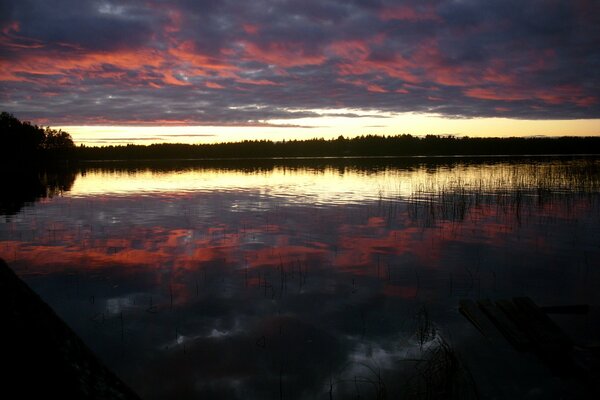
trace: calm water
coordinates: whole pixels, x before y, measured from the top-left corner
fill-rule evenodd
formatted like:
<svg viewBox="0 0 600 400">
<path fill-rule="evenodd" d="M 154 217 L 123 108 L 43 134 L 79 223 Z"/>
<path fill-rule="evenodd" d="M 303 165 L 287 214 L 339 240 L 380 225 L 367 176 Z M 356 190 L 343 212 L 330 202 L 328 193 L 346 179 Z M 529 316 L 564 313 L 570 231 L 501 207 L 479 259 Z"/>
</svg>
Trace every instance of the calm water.
<svg viewBox="0 0 600 400">
<path fill-rule="evenodd" d="M 122 166 L 110 164 L 23 183 L 16 192 L 4 195 L 0 228 L 0 256 L 58 312 L 102 359 L 144 398 L 315 399 L 418 397 L 418 375 L 433 351 L 443 343 L 462 353 L 472 371 L 486 364 L 469 353 L 479 334 L 458 312 L 458 299 L 503 298 L 528 295 L 541 305 L 588 303 L 594 311 L 600 303 L 600 160 L 594 158 L 505 160 L 372 160 L 268 161 L 245 165 Z M 590 343 L 600 337 L 598 321 L 593 315 L 568 321 L 566 329 L 581 343 Z M 514 391 L 528 390 L 532 398 L 550 398 L 557 393 L 553 382 L 534 375 Z"/>
</svg>

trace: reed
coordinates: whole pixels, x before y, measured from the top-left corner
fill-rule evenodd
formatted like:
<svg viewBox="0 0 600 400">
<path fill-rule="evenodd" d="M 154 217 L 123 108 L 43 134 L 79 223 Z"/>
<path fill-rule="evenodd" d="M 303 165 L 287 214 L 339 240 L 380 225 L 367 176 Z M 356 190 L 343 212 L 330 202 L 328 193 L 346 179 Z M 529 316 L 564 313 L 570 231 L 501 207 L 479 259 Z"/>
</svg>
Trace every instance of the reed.
<svg viewBox="0 0 600 400">
<path fill-rule="evenodd" d="M 458 165 L 439 173 L 432 173 L 411 184 L 411 193 L 407 197 L 398 195 L 399 200 L 406 201 L 409 216 L 427 226 L 431 226 L 438 220 L 462 221 L 473 207 L 485 205 L 494 205 L 504 214 L 512 214 L 521 219 L 525 207 L 539 207 L 559 201 L 573 201 L 573 197 L 599 201 L 600 195 L 600 160 L 592 159 L 582 159 L 556 162 L 540 163 L 505 164 L 500 168 L 493 165 L 485 165 L 465 167 Z"/>
<path fill-rule="evenodd" d="M 470 372 L 450 344 L 438 335 L 423 353 L 422 357 L 416 361 L 412 373 L 406 381 L 402 398 L 406 398 L 418 400 L 470 400 L 479 398 L 477 389 Z"/>
</svg>

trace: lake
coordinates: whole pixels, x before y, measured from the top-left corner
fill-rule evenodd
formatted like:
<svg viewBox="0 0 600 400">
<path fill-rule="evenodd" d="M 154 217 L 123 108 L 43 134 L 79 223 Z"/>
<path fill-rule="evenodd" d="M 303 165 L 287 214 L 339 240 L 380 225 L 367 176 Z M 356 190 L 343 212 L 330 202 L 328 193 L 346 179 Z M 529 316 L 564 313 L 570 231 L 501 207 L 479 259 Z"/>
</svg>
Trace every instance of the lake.
<svg viewBox="0 0 600 400">
<path fill-rule="evenodd" d="M 503 299 L 527 295 L 540 305 L 590 304 L 589 314 L 556 319 L 577 343 L 592 344 L 600 338 L 600 157 L 498 157 L 492 158 L 316 159 L 235 160 L 89 164 L 65 173 L 30 174 L 3 195 L 0 221 L 0 255 L 82 338 L 104 362 L 145 399 L 177 398 L 282 399 L 430 398 L 442 378 L 430 372 L 441 365 L 439 355 L 459 354 L 463 397 L 501 398 L 527 393 L 528 398 L 558 398 L 573 392 L 575 385 L 559 383 L 547 371 L 482 357 L 484 345 L 477 330 L 458 312 L 459 299 Z M 515 367 L 522 380 L 502 385 Z"/>
</svg>

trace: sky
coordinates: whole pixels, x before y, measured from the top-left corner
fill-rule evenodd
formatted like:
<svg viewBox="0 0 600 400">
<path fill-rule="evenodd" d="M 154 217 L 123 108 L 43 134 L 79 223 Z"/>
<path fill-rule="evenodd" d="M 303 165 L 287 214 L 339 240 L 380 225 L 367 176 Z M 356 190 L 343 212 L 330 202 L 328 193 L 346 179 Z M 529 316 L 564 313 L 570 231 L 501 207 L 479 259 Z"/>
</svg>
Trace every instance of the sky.
<svg viewBox="0 0 600 400">
<path fill-rule="evenodd" d="M 296 139 L 377 134 L 447 134 L 477 136 L 600 135 L 600 0 L 407 0 L 262 0 L 250 1 L 184 0 L 170 1 L 0 0 L 0 109 L 37 124 L 67 130 L 77 142 L 94 145 L 161 142 L 210 142 L 249 139 Z"/>
</svg>

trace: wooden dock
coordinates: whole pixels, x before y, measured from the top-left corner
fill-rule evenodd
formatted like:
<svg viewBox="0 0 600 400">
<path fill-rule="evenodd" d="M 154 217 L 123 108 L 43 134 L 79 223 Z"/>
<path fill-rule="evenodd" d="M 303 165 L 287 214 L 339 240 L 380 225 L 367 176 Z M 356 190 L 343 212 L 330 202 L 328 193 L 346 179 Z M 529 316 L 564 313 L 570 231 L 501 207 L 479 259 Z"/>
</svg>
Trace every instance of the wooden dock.
<svg viewBox="0 0 600 400">
<path fill-rule="evenodd" d="M 584 314 L 590 308 L 586 305 L 540 307 L 530 297 L 516 297 L 509 299 L 491 300 L 487 299 L 477 300 L 462 299 L 459 303 L 459 311 L 487 340 L 490 354 L 496 346 L 499 354 L 511 347 L 522 357 L 513 357 L 514 362 L 518 363 L 520 359 L 533 365 L 541 364 L 550 370 L 552 375 L 563 381 L 575 382 L 594 398 L 600 398 L 600 387 L 598 383 L 600 376 L 600 357 L 595 349 L 580 343 L 574 343 L 568 335 L 548 316 L 549 313 L 570 314 Z"/>
</svg>

